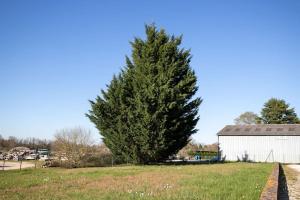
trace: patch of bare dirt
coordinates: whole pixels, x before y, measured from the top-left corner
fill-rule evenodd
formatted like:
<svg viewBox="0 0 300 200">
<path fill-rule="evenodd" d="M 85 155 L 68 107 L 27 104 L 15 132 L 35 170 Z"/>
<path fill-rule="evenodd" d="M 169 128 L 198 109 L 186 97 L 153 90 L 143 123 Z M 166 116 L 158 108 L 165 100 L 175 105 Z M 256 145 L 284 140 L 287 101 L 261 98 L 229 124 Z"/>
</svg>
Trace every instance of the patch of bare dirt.
<svg viewBox="0 0 300 200">
<path fill-rule="evenodd" d="M 11 170 L 20 169 L 20 162 L 16 162 L 6 161 L 4 167 L 3 166 L 3 161 L 0 161 L 0 170 Z M 27 168 L 31 168 L 35 166 L 33 163 L 27 162 L 22 162 L 21 168 L 23 169 Z"/>
</svg>

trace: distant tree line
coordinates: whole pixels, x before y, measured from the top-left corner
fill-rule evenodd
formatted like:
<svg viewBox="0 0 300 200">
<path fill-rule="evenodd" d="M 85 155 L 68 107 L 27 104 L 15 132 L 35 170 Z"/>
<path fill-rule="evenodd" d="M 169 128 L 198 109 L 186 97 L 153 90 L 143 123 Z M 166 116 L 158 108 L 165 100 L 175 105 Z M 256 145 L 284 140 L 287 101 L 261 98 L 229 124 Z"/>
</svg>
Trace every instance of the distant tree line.
<svg viewBox="0 0 300 200">
<path fill-rule="evenodd" d="M 201 151 L 216 152 L 217 154 L 218 149 L 218 145 L 217 143 L 209 144 L 205 144 L 197 143 L 196 141 L 192 140 L 187 144 L 187 145 L 178 152 L 179 159 L 190 159 L 194 157 L 197 153 L 197 152 Z"/>
<path fill-rule="evenodd" d="M 32 137 L 24 139 L 20 139 L 12 136 L 5 138 L 0 134 L 0 151 L 5 153 L 12 149 L 16 147 L 26 147 L 30 149 L 48 149 L 52 151 L 50 156 L 51 160 L 50 163 L 48 162 L 47 166 L 52 167 L 59 167 L 70 168 L 81 167 L 104 166 L 110 166 L 114 164 L 119 164 L 120 161 L 113 157 L 110 150 L 102 143 L 95 143 L 91 135 L 90 131 L 79 127 L 68 129 L 62 129 L 56 132 L 54 136 L 54 140 L 44 140 Z"/>
<path fill-rule="evenodd" d="M 15 136 L 10 136 L 6 139 L 0 135 L 0 151 L 8 151 L 13 148 L 16 147 L 23 146 L 21 147 L 26 147 L 32 149 L 41 148 L 50 149 L 51 147 L 52 141 L 44 139 L 45 140 L 32 137 L 24 138 L 26 139 L 21 138 L 13 137 Z"/>
<path fill-rule="evenodd" d="M 283 99 L 271 98 L 264 105 L 261 111 L 260 116 L 252 112 L 248 112 L 242 113 L 239 117 L 234 120 L 237 125 L 258 124 L 299 124 L 300 120 L 297 115 L 294 108 L 292 107 L 284 100 Z"/>
</svg>

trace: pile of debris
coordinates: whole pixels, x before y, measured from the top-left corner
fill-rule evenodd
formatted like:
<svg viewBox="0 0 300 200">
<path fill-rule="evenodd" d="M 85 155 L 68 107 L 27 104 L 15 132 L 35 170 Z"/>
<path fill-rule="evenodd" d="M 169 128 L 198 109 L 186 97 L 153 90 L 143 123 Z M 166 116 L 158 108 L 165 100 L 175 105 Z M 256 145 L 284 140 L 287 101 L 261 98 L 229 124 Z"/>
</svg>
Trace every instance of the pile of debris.
<svg viewBox="0 0 300 200">
<path fill-rule="evenodd" d="M 16 147 L 12 149 L 6 153 L 2 153 L 0 156 L 0 159 L 3 160 L 15 160 L 17 161 L 23 158 L 25 154 L 29 153 L 30 151 L 30 149 L 26 147 Z"/>
<path fill-rule="evenodd" d="M 0 152 L 0 160 L 13 160 L 17 161 L 22 160 L 34 160 L 38 159 L 45 160 L 49 159 L 49 154 L 48 150 L 44 149 L 40 150 L 42 151 L 36 150 L 32 150 L 26 147 L 16 147 L 12 149 L 5 153 L 4 152 Z"/>
</svg>

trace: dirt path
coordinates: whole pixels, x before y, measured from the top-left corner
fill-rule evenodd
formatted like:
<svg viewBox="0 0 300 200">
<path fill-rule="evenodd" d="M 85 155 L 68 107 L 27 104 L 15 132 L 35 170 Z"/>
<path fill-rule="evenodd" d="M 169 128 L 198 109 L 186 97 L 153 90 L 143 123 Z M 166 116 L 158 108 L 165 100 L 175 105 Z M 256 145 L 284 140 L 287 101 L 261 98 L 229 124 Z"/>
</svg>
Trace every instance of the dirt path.
<svg viewBox="0 0 300 200">
<path fill-rule="evenodd" d="M 289 195 L 289 199 L 292 200 L 299 200 L 300 198 L 300 165 L 287 165 L 285 170 L 287 181 Z"/>
<path fill-rule="evenodd" d="M 4 166 L 4 170 L 9 170 L 20 169 L 20 162 L 16 162 L 6 161 Z M 36 166 L 32 163 L 28 162 L 22 162 L 22 169 L 26 168 L 30 168 Z M 0 170 L 3 170 L 3 161 L 0 161 Z"/>
</svg>

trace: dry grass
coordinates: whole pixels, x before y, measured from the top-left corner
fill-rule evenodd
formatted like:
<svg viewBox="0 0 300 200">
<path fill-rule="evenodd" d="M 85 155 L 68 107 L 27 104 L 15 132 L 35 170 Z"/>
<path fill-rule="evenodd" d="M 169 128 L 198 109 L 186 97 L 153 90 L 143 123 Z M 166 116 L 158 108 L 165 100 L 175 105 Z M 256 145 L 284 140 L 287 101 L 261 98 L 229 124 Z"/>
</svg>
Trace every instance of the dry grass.
<svg viewBox="0 0 300 200">
<path fill-rule="evenodd" d="M 0 172 L 0 191 L 0 199 L 20 199 L 24 200 L 29 199 L 258 199 L 272 168 L 272 164 L 227 163 L 229 164 L 172 166 L 133 166 L 106 168 L 64 169 L 30 169 L 22 171 L 12 171 Z"/>
</svg>

